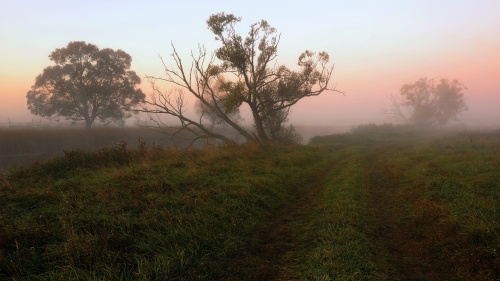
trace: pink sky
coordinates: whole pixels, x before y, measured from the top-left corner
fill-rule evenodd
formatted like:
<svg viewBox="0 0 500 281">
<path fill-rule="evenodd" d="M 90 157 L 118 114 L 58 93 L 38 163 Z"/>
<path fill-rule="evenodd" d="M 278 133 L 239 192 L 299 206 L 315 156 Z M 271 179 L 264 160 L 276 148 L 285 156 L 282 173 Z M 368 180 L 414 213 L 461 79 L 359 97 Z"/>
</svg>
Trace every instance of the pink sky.
<svg viewBox="0 0 500 281">
<path fill-rule="evenodd" d="M 204 24 L 210 14 L 223 11 L 244 17 L 240 27 L 244 34 L 249 24 L 264 18 L 281 33 L 278 62 L 293 67 L 299 54 L 306 49 L 317 51 L 327 50 L 336 65 L 332 83 L 346 94 L 328 93 L 302 101 L 293 110 L 290 120 L 293 124 L 330 126 L 393 122 L 384 112 L 390 93 L 397 93 L 403 84 L 417 81 L 420 77 L 457 79 L 468 87 L 465 97 L 469 110 L 462 115 L 462 121 L 472 126 L 486 124 L 500 127 L 500 1 L 375 1 L 351 1 L 347 3 L 323 3 L 326 1 L 287 1 L 285 5 L 262 0 L 256 1 L 175 1 L 108 1 L 104 2 L 93 0 L 84 2 L 74 1 L 27 1 L 0 1 L 0 125 L 8 121 L 21 122 L 41 119 L 27 112 L 25 96 L 39 73 L 52 63 L 47 59 L 50 52 L 75 40 L 87 41 L 103 48 L 123 49 L 133 57 L 133 69 L 141 76 L 163 74 L 158 53 L 168 59 L 171 41 L 187 57 L 190 49 L 196 49 L 198 43 L 205 44 L 208 50 L 213 50 L 218 46 Z M 144 92 L 150 93 L 147 81 L 142 88 Z"/>
</svg>

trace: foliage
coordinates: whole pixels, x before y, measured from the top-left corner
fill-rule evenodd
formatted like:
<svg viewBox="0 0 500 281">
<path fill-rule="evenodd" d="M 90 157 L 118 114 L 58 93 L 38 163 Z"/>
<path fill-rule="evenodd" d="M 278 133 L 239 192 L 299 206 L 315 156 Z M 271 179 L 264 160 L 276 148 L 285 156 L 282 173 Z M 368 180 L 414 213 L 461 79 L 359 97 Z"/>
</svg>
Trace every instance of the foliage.
<svg viewBox="0 0 500 281">
<path fill-rule="evenodd" d="M 158 125 L 163 125 L 157 115 L 167 114 L 178 118 L 182 126 L 181 130 L 187 130 L 200 138 L 217 138 L 227 143 L 235 141 L 212 130 L 213 126 L 205 123 L 204 116 L 212 123 L 224 124 L 234 128 L 246 141 L 269 142 L 294 141 L 293 127 L 285 126 L 291 107 L 305 97 L 316 96 L 327 90 L 334 66 L 328 66 L 330 56 L 325 52 L 316 53 L 309 51 L 303 52 L 298 59 L 299 70 L 295 71 L 276 63 L 277 53 L 280 36 L 265 20 L 252 24 L 248 33 L 245 37 L 237 33 L 235 27 L 241 19 L 231 14 L 219 13 L 209 17 L 207 25 L 221 45 L 212 56 L 208 56 L 204 47 L 199 47 L 198 54 L 191 53 L 192 67 L 188 69 L 182 62 L 180 56 L 174 46 L 172 56 L 175 62 L 175 67 L 167 67 L 164 62 L 166 78 L 151 77 L 154 92 L 143 111 L 148 112 L 152 118 L 156 119 Z M 186 93 L 196 99 L 198 112 L 201 116 L 200 120 L 193 119 L 186 114 Z M 238 111 L 243 106 L 247 106 L 252 114 L 253 126 L 249 129 L 239 124 Z M 164 92 L 156 85 L 156 81 L 163 81 L 179 88 Z"/>
<path fill-rule="evenodd" d="M 71 42 L 64 48 L 58 48 L 48 56 L 55 64 L 44 69 L 42 73 L 37 76 L 35 83 L 27 94 L 27 105 L 32 114 L 47 117 L 63 117 L 76 121 L 81 120 L 85 121 L 86 127 L 90 128 L 96 119 L 105 122 L 112 122 L 123 123 L 123 119 L 130 116 L 130 111 L 143 100 L 145 96 L 141 90 L 135 87 L 140 84 L 141 80 L 134 71 L 129 70 L 131 65 L 131 56 L 122 50 L 100 49 L 94 45 L 79 41 Z"/>
<path fill-rule="evenodd" d="M 239 107 L 235 106 L 235 103 L 237 103 L 237 95 L 233 95 L 226 93 L 221 90 L 225 82 L 224 78 L 222 78 L 218 81 L 214 81 L 212 87 L 217 94 L 218 102 L 212 97 L 207 97 L 206 101 L 211 105 L 208 106 L 200 100 L 196 100 L 195 106 L 198 115 L 210 121 L 210 129 L 213 130 L 217 125 L 221 126 L 228 126 L 220 116 L 216 112 L 211 109 L 217 105 L 225 115 L 233 120 L 238 124 L 241 119 Z"/>
<path fill-rule="evenodd" d="M 467 88 L 456 80 L 450 81 L 447 79 L 441 79 L 437 84 L 434 79 L 422 78 L 413 83 L 403 85 L 399 91 L 404 100 L 400 102 L 394 97 L 392 99 L 392 111 L 396 117 L 398 117 L 411 124 L 423 127 L 442 127 L 452 120 L 458 120 L 457 116 L 463 111 L 467 109 L 463 97 L 463 92 Z M 410 117 L 406 116 L 404 112 L 405 108 L 410 110 Z"/>
</svg>

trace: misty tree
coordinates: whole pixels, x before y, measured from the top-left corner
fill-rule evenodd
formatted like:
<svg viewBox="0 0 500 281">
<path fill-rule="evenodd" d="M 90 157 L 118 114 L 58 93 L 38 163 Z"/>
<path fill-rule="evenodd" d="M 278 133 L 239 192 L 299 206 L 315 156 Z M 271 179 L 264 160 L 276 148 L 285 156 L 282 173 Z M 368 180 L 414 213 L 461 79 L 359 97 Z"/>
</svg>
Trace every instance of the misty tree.
<svg viewBox="0 0 500 281">
<path fill-rule="evenodd" d="M 145 97 L 144 93 L 136 87 L 141 81 L 137 74 L 130 69 L 132 59 L 130 55 L 121 50 L 101 49 L 94 45 L 79 41 L 70 43 L 64 48 L 58 48 L 48 56 L 56 65 L 46 67 L 41 74 L 36 77 L 35 83 L 27 94 L 27 105 L 32 114 L 50 118 L 64 117 L 69 120 L 78 121 L 85 121 L 86 127 L 90 128 L 96 119 L 102 122 L 112 122 L 120 124 L 124 124 L 124 119 L 130 117 L 133 110 Z"/>
<path fill-rule="evenodd" d="M 401 100 L 396 96 L 391 96 L 391 100 L 390 111 L 395 117 L 404 121 L 404 122 L 422 127 L 442 127 L 452 120 L 458 120 L 458 115 L 463 111 L 467 109 L 464 99 L 464 91 L 466 87 L 456 80 L 451 81 L 447 79 L 442 79 L 437 82 L 434 79 L 422 78 L 415 82 L 403 85 L 400 90 Z"/>
<path fill-rule="evenodd" d="M 186 66 L 174 45 L 172 55 L 174 66 L 167 66 L 162 58 L 166 77 L 150 77 L 153 90 L 150 99 L 146 101 L 143 109 L 158 126 L 164 126 L 161 116 L 165 115 L 174 117 L 180 121 L 179 132 L 188 131 L 196 138 L 213 138 L 232 143 L 231 138 L 214 130 L 214 124 L 229 126 L 247 141 L 262 142 L 293 142 L 298 137 L 292 126 L 286 124 L 291 107 L 304 98 L 318 95 L 328 90 L 337 91 L 328 87 L 334 65 L 329 66 L 329 55 L 325 52 L 316 53 L 309 51 L 303 52 L 298 58 L 298 70 L 294 71 L 283 65 L 279 65 L 276 60 L 280 35 L 265 20 L 252 24 L 245 37 L 236 32 L 235 26 L 242 19 L 231 14 L 220 13 L 210 16 L 207 22 L 208 28 L 214 35 L 220 46 L 214 53 L 208 54 L 204 46 L 199 46 L 197 52 L 191 52 L 190 63 Z M 240 110 L 244 105 L 252 115 L 253 127 L 247 127 L 241 124 Z M 188 114 L 188 97 L 194 98 L 197 115 Z M 166 83 L 172 87 L 164 91 L 157 85 L 158 81 Z"/>
</svg>

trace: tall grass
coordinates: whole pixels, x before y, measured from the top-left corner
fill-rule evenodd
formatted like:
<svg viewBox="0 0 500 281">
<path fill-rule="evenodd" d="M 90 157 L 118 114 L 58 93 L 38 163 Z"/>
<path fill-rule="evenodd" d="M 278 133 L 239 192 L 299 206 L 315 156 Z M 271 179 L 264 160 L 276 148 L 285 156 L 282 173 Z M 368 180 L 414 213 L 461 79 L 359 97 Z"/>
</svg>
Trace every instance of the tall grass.
<svg viewBox="0 0 500 281">
<path fill-rule="evenodd" d="M 69 151 L 62 158 L 16 170 L 2 176 L 0 191 L 0 279 L 129 280 L 170 280 L 211 279 L 222 274 L 226 260 L 250 235 L 263 218 L 289 199 L 289 190 L 300 188 L 323 162 L 324 152 L 304 147 L 265 147 L 252 145 L 196 150 L 161 149 L 157 148 L 134 150 L 119 145 L 95 152 Z"/>
</svg>

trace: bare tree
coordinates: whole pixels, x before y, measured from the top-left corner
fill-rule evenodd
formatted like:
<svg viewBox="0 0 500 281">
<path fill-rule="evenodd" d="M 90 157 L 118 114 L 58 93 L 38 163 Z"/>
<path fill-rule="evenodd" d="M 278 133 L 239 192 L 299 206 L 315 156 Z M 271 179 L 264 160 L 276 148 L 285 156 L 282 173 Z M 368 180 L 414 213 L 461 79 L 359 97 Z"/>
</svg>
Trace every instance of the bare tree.
<svg viewBox="0 0 500 281">
<path fill-rule="evenodd" d="M 142 111 L 147 112 L 152 120 L 156 120 L 157 125 L 164 125 L 159 117 L 164 114 L 176 117 L 180 122 L 179 131 L 190 131 L 196 138 L 216 138 L 228 143 L 234 140 L 212 129 L 214 123 L 223 124 L 231 127 L 247 141 L 264 142 L 281 142 L 294 129 L 285 125 L 291 107 L 303 98 L 318 95 L 327 90 L 337 91 L 328 87 L 334 66 L 329 66 L 329 55 L 325 52 L 316 53 L 307 50 L 298 57 L 299 71 L 293 71 L 282 65 L 278 65 L 276 61 L 280 35 L 265 20 L 252 24 L 247 35 L 243 37 L 235 31 L 235 26 L 241 19 L 231 14 L 218 13 L 211 16 L 207 21 L 208 27 L 215 35 L 221 46 L 210 56 L 203 46 L 199 46 L 197 53 L 191 52 L 191 62 L 189 66 L 182 62 L 181 57 L 174 45 L 172 55 L 174 66 L 170 67 L 162 60 L 165 70 L 165 77 L 150 77 L 153 90 L 150 100 L 146 101 Z M 244 105 L 248 106 L 253 118 L 253 128 L 247 128 L 239 123 L 239 108 Z M 199 118 L 194 118 L 187 114 L 186 94 L 196 98 Z M 156 85 L 159 80 L 170 85 L 173 89 L 163 91 Z"/>
<path fill-rule="evenodd" d="M 410 123 L 405 112 L 404 108 L 403 103 L 399 97 L 395 94 L 391 93 L 389 97 L 389 103 L 387 107 L 387 113 L 393 117 L 393 118 L 406 124 Z"/>
<path fill-rule="evenodd" d="M 458 115 L 463 111 L 467 109 L 463 96 L 463 91 L 467 88 L 456 80 L 441 79 L 438 84 L 434 79 L 422 78 L 415 82 L 403 85 L 400 90 L 402 100 L 400 100 L 393 94 L 390 99 L 390 112 L 396 117 L 405 121 L 405 123 L 413 124 L 422 127 L 442 127 L 452 120 L 458 120 Z"/>
</svg>

